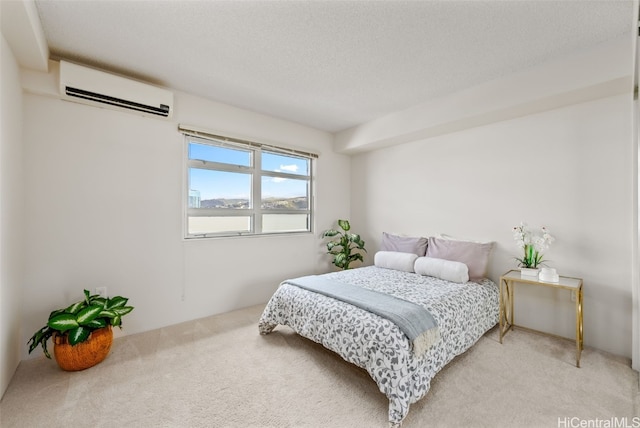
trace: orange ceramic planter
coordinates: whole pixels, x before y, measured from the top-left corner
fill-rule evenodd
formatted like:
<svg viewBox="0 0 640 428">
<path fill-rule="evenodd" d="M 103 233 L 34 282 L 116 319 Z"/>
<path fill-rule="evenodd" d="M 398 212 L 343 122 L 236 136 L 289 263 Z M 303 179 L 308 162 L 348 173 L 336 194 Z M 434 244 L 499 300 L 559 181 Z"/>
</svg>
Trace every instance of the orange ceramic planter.
<svg viewBox="0 0 640 428">
<path fill-rule="evenodd" d="M 74 346 L 67 343 L 67 337 L 56 334 L 53 335 L 54 349 L 54 356 L 59 366 L 66 371 L 77 371 L 89 368 L 99 363 L 104 360 L 110 351 L 113 340 L 113 335 L 112 328 L 110 325 L 104 328 L 94 330 L 86 341 L 79 343 Z"/>
</svg>

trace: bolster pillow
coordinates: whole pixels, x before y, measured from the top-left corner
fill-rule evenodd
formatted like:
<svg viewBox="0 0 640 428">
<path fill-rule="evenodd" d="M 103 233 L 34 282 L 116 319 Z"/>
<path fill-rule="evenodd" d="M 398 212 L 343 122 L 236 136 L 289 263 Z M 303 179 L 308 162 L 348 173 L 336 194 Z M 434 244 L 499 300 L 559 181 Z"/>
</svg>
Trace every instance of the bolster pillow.
<svg viewBox="0 0 640 428">
<path fill-rule="evenodd" d="M 378 251 L 375 255 L 374 260 L 374 264 L 378 267 L 403 271 L 408 272 L 414 272 L 414 265 L 417 258 L 418 260 L 418 255 L 411 253 L 388 251 Z"/>
<path fill-rule="evenodd" d="M 415 260 L 414 268 L 415 272 L 422 275 L 431 276 L 457 283 L 466 283 L 469 279 L 469 274 L 467 265 L 461 262 L 447 260 L 429 257 L 420 257 Z"/>
</svg>

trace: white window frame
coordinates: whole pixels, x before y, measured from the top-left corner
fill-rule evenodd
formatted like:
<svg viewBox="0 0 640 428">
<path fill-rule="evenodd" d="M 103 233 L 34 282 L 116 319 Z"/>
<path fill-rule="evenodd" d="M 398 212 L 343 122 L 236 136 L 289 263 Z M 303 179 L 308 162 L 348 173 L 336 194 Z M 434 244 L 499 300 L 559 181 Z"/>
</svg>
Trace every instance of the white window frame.
<svg viewBox="0 0 640 428">
<path fill-rule="evenodd" d="M 306 234 L 313 233 L 314 202 L 313 192 L 314 186 L 314 165 L 317 154 L 218 135 L 187 127 L 179 126 L 179 131 L 184 134 L 184 151 L 185 179 L 183 203 L 183 237 L 188 240 L 207 238 L 242 236 L 255 236 L 293 234 Z M 238 208 L 193 208 L 189 207 L 190 193 L 189 172 L 191 168 L 206 169 L 225 172 L 242 172 L 250 174 L 252 178 L 251 187 L 251 208 L 246 209 Z M 269 177 L 307 181 L 307 209 L 262 209 L 262 177 Z M 251 152 L 251 166 L 246 166 L 199 160 L 193 160 L 189 158 L 189 146 L 191 142 L 199 144 L 242 150 Z M 250 231 L 228 231 L 216 233 L 190 234 L 188 225 L 189 217 L 226 217 L 237 216 L 250 217 Z M 308 175 L 293 174 L 285 172 L 271 171 L 262 171 L 262 152 L 306 159 L 309 167 Z M 264 214 L 307 214 L 307 230 L 302 230 L 263 232 L 262 218 Z"/>
</svg>

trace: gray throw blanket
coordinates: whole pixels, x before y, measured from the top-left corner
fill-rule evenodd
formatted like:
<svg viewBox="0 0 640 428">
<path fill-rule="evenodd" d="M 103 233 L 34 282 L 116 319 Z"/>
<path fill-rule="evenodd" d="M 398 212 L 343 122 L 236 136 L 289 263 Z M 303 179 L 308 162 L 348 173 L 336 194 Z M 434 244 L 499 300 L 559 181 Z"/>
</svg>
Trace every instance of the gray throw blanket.
<svg viewBox="0 0 640 428">
<path fill-rule="evenodd" d="M 391 295 L 360 287 L 335 281 L 318 276 L 313 275 L 288 280 L 284 282 L 304 289 L 322 294 L 351 304 L 387 319 L 396 324 L 403 333 L 408 337 L 412 344 L 414 353 L 419 356 L 425 353 L 439 338 L 439 330 L 436 322 L 428 310 L 417 304 Z"/>
</svg>

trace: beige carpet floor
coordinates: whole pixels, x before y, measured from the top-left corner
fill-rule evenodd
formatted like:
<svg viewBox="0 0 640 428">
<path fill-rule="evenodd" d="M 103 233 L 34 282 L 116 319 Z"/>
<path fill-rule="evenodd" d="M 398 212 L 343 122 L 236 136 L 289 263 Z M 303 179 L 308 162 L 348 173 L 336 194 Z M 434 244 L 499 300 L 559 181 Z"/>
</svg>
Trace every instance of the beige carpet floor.
<svg viewBox="0 0 640 428">
<path fill-rule="evenodd" d="M 85 371 L 72 373 L 61 371 L 54 362 L 43 357 L 21 362 L 0 404 L 0 426 L 5 427 L 262 427 L 386 427 L 388 402 L 365 372 L 318 345 L 296 335 L 289 329 L 281 326 L 268 336 L 258 335 L 257 323 L 262 306 L 253 307 L 140 334 L 116 338 L 110 356 L 101 364 Z M 470 350 L 453 361 L 436 376 L 426 397 L 412 406 L 402 427 L 571 427 L 581 423 L 614 421 L 640 427 L 640 396 L 638 392 L 638 373 L 631 370 L 629 361 L 587 347 L 583 352 L 581 369 L 574 366 L 574 349 L 571 342 L 517 330 L 508 333 L 502 345 L 498 342 L 497 329 L 492 329 Z"/>
</svg>

